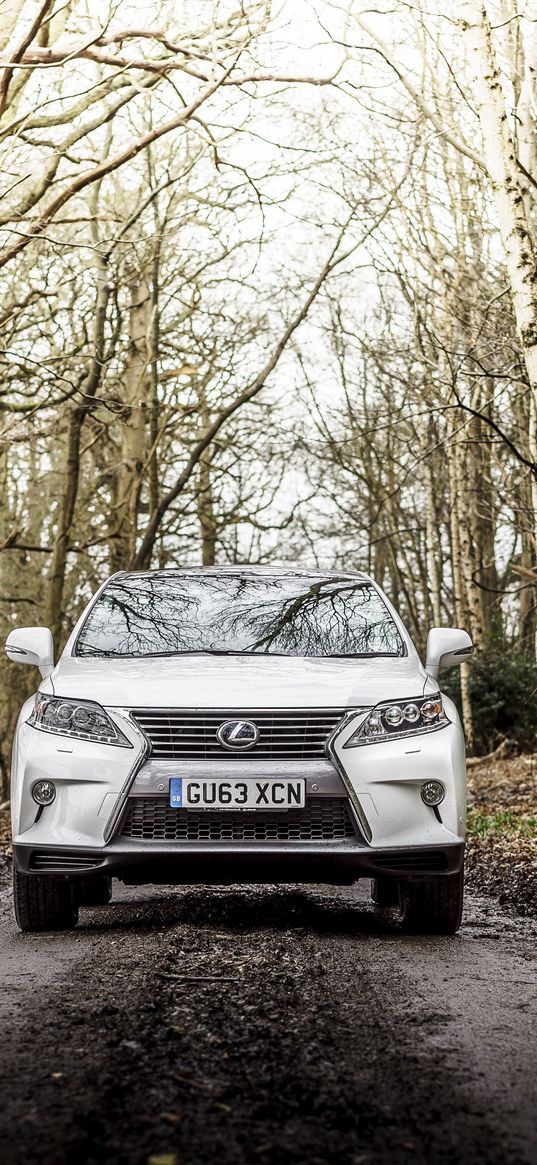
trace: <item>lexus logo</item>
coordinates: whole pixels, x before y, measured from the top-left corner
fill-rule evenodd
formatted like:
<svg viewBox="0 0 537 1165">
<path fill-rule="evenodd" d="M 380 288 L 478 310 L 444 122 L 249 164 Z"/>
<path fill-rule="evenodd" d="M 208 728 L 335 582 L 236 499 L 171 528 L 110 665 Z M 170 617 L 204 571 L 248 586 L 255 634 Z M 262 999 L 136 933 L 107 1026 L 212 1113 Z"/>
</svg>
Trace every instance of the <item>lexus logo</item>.
<svg viewBox="0 0 537 1165">
<path fill-rule="evenodd" d="M 249 721 L 234 720 L 227 721 L 220 725 L 216 733 L 219 743 L 225 748 L 236 751 L 240 751 L 252 748 L 257 742 L 259 738 L 259 731 L 256 725 Z"/>
</svg>

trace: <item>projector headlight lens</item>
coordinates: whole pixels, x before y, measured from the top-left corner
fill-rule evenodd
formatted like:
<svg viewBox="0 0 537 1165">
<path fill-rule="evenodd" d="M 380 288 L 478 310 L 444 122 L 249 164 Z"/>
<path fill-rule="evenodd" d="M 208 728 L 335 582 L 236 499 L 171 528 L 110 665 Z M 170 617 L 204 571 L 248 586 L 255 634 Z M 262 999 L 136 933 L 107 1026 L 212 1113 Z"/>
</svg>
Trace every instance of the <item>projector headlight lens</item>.
<svg viewBox="0 0 537 1165">
<path fill-rule="evenodd" d="M 384 713 L 384 718 L 385 722 L 389 727 L 396 728 L 404 721 L 404 714 L 401 708 L 396 705 L 388 707 Z"/>
<path fill-rule="evenodd" d="M 434 721 L 438 715 L 442 706 L 440 700 L 433 700 L 425 700 L 421 707 L 421 717 L 427 722 Z"/>
<path fill-rule="evenodd" d="M 444 710 L 440 693 L 431 697 L 419 698 L 407 703 L 396 704 L 391 702 L 379 705 L 371 711 L 358 729 L 352 734 L 343 747 L 347 748 L 370 744 L 378 741 L 405 737 L 427 732 L 445 726 L 449 721 Z"/>
<path fill-rule="evenodd" d="M 407 723 L 414 724 L 418 722 L 420 718 L 420 709 L 416 703 L 409 703 L 403 709 L 403 714 L 404 718 Z"/>
</svg>

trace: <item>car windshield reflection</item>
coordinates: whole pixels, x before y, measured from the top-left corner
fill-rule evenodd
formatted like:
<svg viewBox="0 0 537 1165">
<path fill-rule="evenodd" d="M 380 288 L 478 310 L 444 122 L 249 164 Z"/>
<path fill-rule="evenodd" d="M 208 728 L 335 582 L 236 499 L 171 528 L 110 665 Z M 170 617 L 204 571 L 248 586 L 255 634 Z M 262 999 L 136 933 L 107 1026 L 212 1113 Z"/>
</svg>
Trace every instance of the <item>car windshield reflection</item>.
<svg viewBox="0 0 537 1165">
<path fill-rule="evenodd" d="M 303 657 L 341 657 L 402 656 L 406 652 L 394 620 L 374 586 L 345 575 L 309 575 L 292 572 L 265 577 L 249 573 L 168 572 L 119 576 L 110 581 L 91 609 L 79 635 L 75 652 L 78 656 L 131 657 L 179 655 L 203 653 L 228 655 L 263 654 Z"/>
</svg>

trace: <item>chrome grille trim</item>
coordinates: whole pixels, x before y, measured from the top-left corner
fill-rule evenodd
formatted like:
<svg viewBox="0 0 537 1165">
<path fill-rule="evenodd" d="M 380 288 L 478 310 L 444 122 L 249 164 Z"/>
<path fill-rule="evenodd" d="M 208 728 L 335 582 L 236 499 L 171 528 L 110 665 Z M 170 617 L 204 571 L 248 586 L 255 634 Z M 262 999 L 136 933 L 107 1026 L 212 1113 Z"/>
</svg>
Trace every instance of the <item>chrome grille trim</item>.
<svg viewBox="0 0 537 1165">
<path fill-rule="evenodd" d="M 129 719 L 130 726 L 138 738 L 140 749 L 128 774 L 109 818 L 104 828 L 103 837 L 105 844 L 110 840 L 123 809 L 128 793 L 137 774 L 150 754 L 150 747 L 148 739 L 131 717 L 129 709 L 117 708 L 113 710 Z"/>
<path fill-rule="evenodd" d="M 240 780 L 291 779 L 304 779 L 306 783 L 306 795 L 327 796 L 347 796 L 345 787 L 334 765 L 328 759 L 320 759 L 304 761 L 292 760 L 274 760 L 267 761 L 243 758 L 236 771 L 227 760 L 214 759 L 208 760 L 148 760 L 139 771 L 129 789 L 129 796 L 162 794 L 168 791 L 170 778 L 179 776 L 196 780 L 227 779 L 231 776 L 240 776 Z"/>
<path fill-rule="evenodd" d="M 191 759 L 218 759 L 237 763 L 244 760 L 292 759 L 301 760 L 327 758 L 326 745 L 347 712 L 346 708 L 239 710 L 235 709 L 213 710 L 171 709 L 132 709 L 130 717 L 151 744 L 151 758 L 172 760 Z M 243 751 L 231 751 L 221 746 L 216 735 L 218 727 L 227 720 L 252 720 L 259 729 L 259 740 L 254 747 Z"/>
<path fill-rule="evenodd" d="M 175 809 L 170 806 L 167 797 L 129 797 L 125 815 L 118 831 L 118 837 L 147 842 L 181 842 L 260 843 L 341 842 L 358 837 L 346 798 L 308 797 L 304 809 L 235 811 L 205 810 L 199 811 Z"/>
<path fill-rule="evenodd" d="M 343 720 L 336 728 L 327 743 L 327 752 L 342 780 L 348 794 L 356 820 L 366 842 L 370 844 L 372 840 L 372 831 L 356 791 L 336 750 L 335 746 L 341 735 L 352 724 L 360 725 L 360 716 L 364 717 L 369 711 L 368 707 L 357 707 L 348 710 Z"/>
</svg>

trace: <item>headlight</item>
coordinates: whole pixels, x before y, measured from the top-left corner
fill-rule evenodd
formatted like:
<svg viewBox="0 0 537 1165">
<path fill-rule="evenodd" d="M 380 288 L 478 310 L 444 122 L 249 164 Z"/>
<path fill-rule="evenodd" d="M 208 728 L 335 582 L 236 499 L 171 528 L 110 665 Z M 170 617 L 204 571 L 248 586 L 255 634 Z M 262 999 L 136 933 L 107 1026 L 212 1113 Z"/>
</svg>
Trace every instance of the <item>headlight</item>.
<svg viewBox="0 0 537 1165">
<path fill-rule="evenodd" d="M 27 723 L 38 729 L 50 733 L 124 747 L 133 747 L 129 740 L 114 723 L 102 707 L 94 702 L 60 698 L 43 695 L 38 693 L 32 713 Z"/>
<path fill-rule="evenodd" d="M 410 736 L 430 731 L 448 725 L 449 721 L 444 710 L 440 693 L 435 696 L 379 705 L 372 710 L 361 725 L 345 743 L 344 748 L 353 747 L 385 740 Z"/>
</svg>

